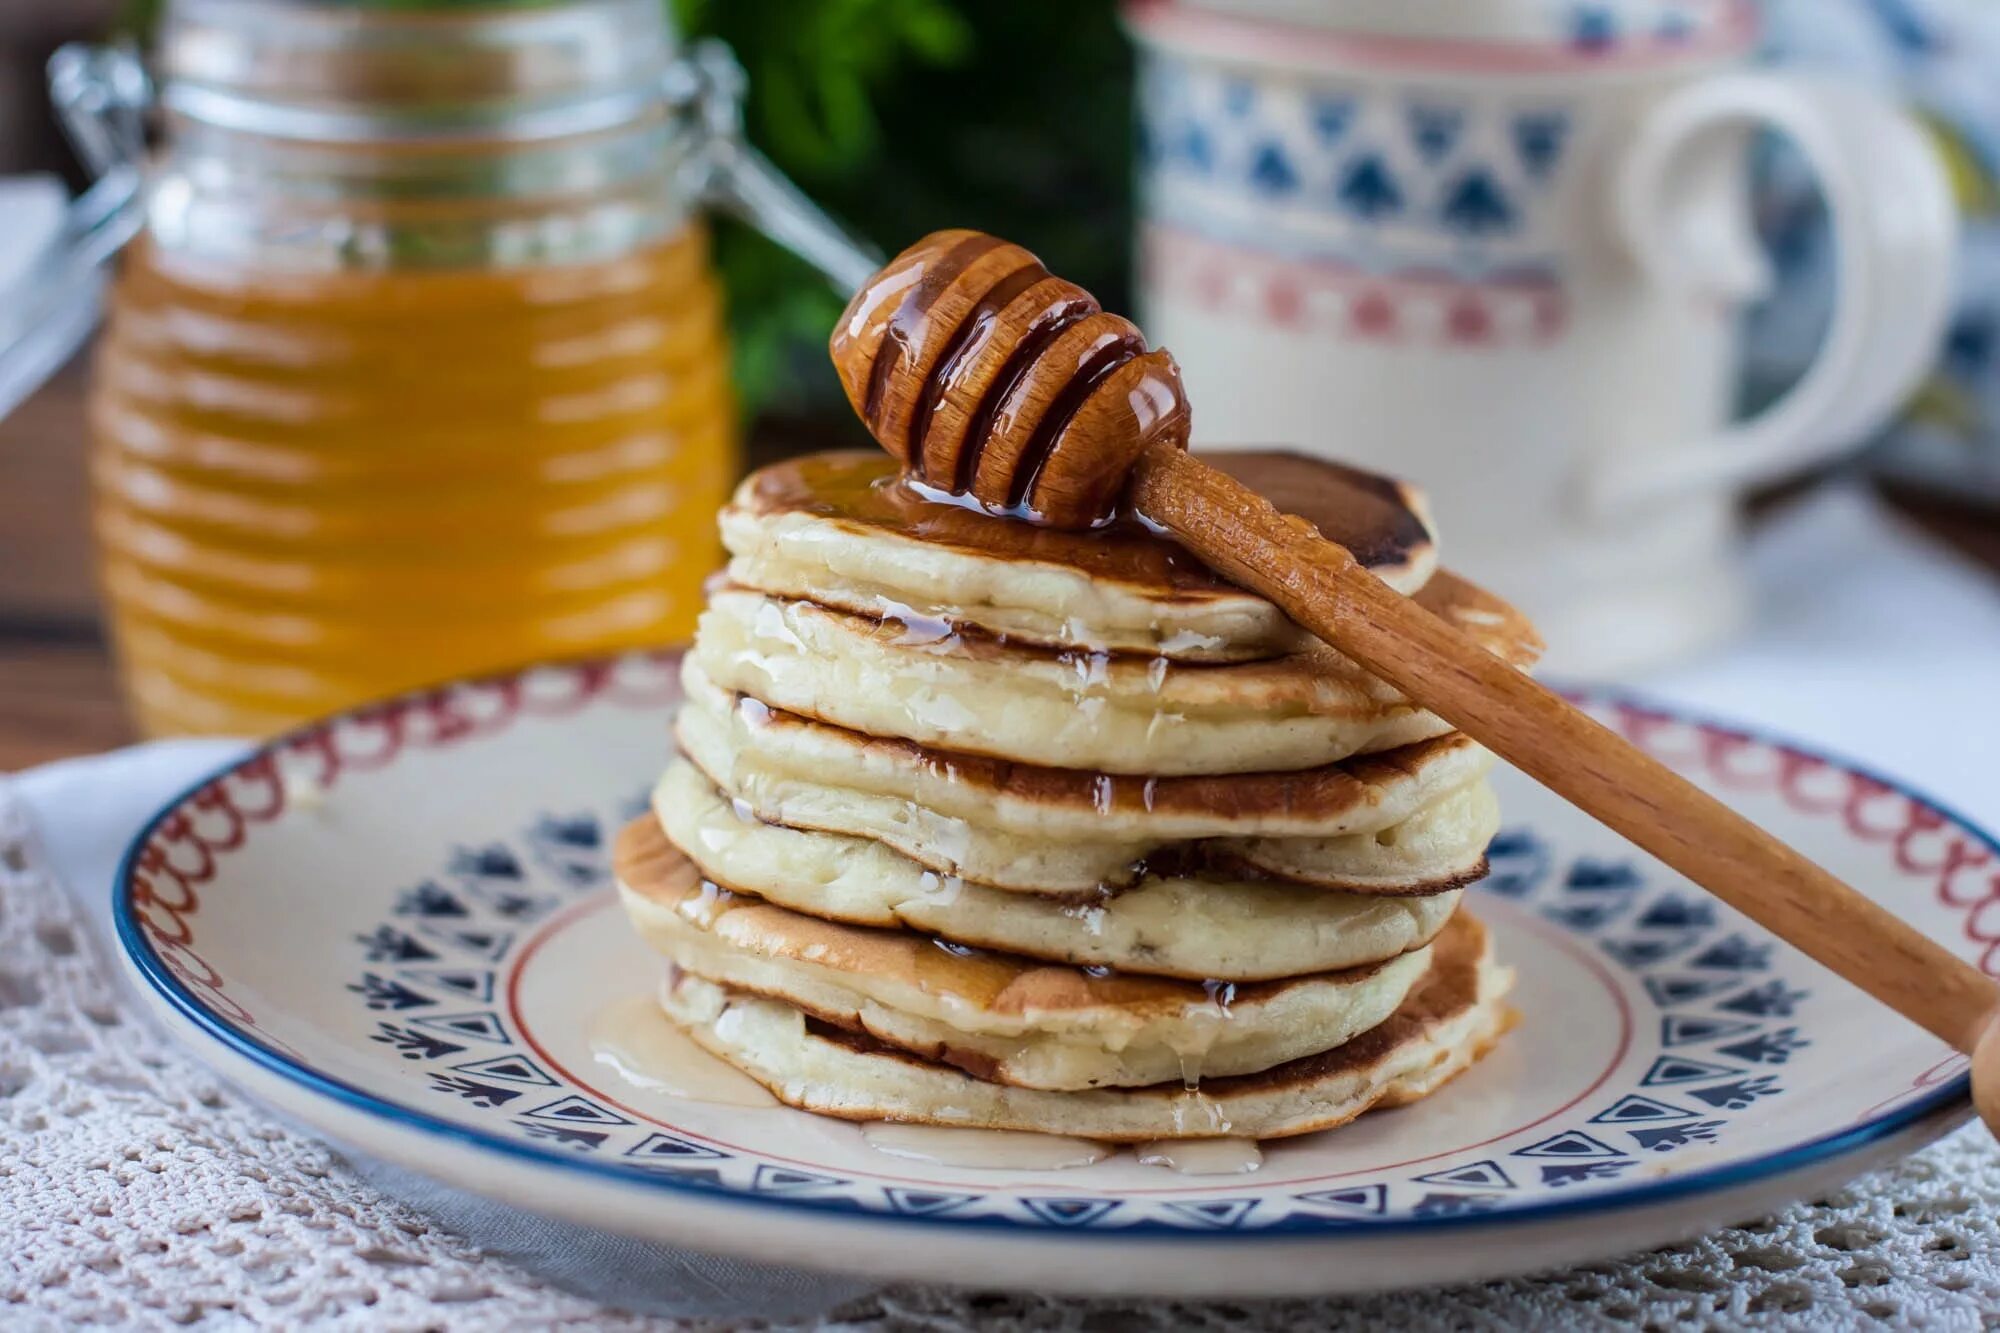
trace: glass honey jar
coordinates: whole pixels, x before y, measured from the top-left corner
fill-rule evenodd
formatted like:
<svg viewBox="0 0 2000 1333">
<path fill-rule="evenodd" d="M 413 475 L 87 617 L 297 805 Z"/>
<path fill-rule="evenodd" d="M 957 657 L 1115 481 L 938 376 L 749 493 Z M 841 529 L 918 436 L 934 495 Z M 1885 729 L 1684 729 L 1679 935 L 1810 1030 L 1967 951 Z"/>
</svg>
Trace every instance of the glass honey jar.
<svg viewBox="0 0 2000 1333">
<path fill-rule="evenodd" d="M 722 302 L 699 209 L 717 204 L 762 226 L 850 285 L 873 264 L 739 140 L 735 110 L 741 76 L 722 49 L 678 52 L 660 0 L 374 6 L 271 0 L 174 0 L 148 67 L 121 52 L 66 50 L 52 67 L 53 90 L 100 182 L 78 205 L 68 272 L 123 243 L 108 291 L 89 400 L 94 521 L 109 622 L 127 696 L 144 732 L 260 735 L 388 692 L 533 661 L 669 642 L 689 634 L 718 554 L 712 521 L 738 466 Z M 157 146 L 147 153 L 140 117 L 151 111 Z"/>
</svg>

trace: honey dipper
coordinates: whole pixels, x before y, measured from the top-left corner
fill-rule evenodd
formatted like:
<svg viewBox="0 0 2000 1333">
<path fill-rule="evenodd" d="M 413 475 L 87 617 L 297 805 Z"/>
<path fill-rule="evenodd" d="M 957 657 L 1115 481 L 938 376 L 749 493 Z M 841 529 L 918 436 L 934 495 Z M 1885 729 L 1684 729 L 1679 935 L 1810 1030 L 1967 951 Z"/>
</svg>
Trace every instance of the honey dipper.
<svg viewBox="0 0 2000 1333">
<path fill-rule="evenodd" d="M 919 485 L 971 499 L 989 511 L 1065 528 L 1090 528 L 1123 504 L 1238 584 L 1269 599 L 1304 627 L 1530 776 L 1822 964 L 1972 1058 L 1972 1100 L 1989 1129 L 2000 1135 L 2000 985 L 1380 581 L 1310 525 L 1186 453 L 1190 415 L 1176 364 L 1164 349 L 1148 350 L 1138 329 L 1011 243 L 975 231 L 947 230 L 927 236 L 895 258 L 855 295 L 830 339 L 831 356 L 851 402 L 875 438 Z"/>
</svg>

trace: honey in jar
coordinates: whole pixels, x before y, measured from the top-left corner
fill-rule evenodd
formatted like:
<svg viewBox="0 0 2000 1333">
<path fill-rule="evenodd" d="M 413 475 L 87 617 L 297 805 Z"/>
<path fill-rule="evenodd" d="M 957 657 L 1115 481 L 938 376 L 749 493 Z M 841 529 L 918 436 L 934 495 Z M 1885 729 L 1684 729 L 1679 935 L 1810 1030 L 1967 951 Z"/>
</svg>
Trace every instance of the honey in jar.
<svg viewBox="0 0 2000 1333">
<path fill-rule="evenodd" d="M 285 275 L 175 254 L 144 238 L 126 255 L 98 356 L 91 411 L 95 512 L 104 583 L 130 698 L 146 731 L 266 733 L 299 719 L 400 688 L 529 661 L 674 640 L 692 630 L 703 578 L 717 563 L 712 520 L 735 466 L 734 423 L 717 291 L 696 224 L 615 259 L 509 269 L 338 271 Z"/>
</svg>

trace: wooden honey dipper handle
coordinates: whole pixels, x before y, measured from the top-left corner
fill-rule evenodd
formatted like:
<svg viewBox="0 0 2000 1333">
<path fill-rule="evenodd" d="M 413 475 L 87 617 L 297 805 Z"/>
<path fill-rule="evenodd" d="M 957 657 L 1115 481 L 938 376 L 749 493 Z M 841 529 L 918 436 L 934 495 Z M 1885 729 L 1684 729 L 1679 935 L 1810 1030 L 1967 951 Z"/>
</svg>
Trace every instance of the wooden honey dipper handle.
<svg viewBox="0 0 2000 1333">
<path fill-rule="evenodd" d="M 1129 496 L 1133 508 L 1172 533 L 1222 574 L 1278 604 L 1299 623 L 1541 783 L 1824 965 L 1975 1060 L 1974 1091 L 1981 1117 L 2000 1134 L 2000 1040 L 1993 1020 L 2000 1011 L 2000 985 L 1709 795 L 1366 571 L 1348 552 L 1231 478 L 1182 452 L 1149 448 L 1131 470 Z"/>
<path fill-rule="evenodd" d="M 1049 275 L 1028 252 L 978 232 L 937 232 L 898 256 L 857 295 L 833 335 L 831 351 L 848 395 L 876 438 L 922 483 L 972 497 L 989 510 L 1068 527 L 1086 527 L 1107 515 L 1120 497 L 1230 580 L 1269 599 L 1304 627 L 1538 781 L 1864 991 L 1971 1057 L 1974 1105 L 1991 1131 L 2000 1129 L 2000 985 L 1387 585 L 1311 526 L 1185 453 L 1189 418 L 1176 367 L 1164 350 L 1148 351 L 1129 322 L 1104 314 L 1086 292 Z"/>
</svg>

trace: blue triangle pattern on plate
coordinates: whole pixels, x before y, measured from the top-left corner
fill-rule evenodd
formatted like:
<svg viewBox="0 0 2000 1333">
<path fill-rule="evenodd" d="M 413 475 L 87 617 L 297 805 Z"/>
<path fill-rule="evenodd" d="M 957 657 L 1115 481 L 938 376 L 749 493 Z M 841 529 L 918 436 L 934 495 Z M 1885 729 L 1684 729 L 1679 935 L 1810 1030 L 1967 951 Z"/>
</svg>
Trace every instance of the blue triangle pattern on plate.
<svg viewBox="0 0 2000 1333">
<path fill-rule="evenodd" d="M 1637 923 L 1641 927 L 1664 928 L 1708 927 L 1715 923 L 1714 905 L 1710 902 L 1670 894 L 1661 897 L 1650 904 Z"/>
<path fill-rule="evenodd" d="M 465 905 L 434 880 L 428 880 L 398 895 L 394 910 L 397 915 L 431 918 L 443 917 L 462 918 L 471 915 Z"/>
<path fill-rule="evenodd" d="M 498 1014 L 491 1010 L 466 1013 L 428 1016 L 408 1020 L 412 1026 L 445 1033 L 457 1038 L 467 1038 L 494 1044 L 509 1045 L 513 1042 Z"/>
<path fill-rule="evenodd" d="M 529 892 L 516 887 L 468 881 L 468 891 L 497 915 L 509 921 L 523 924 L 535 922 L 558 906 L 560 900 L 553 895 Z"/>
<path fill-rule="evenodd" d="M 849 1183 L 848 1179 L 767 1163 L 758 1165 L 751 1183 L 752 1188 L 760 1192 L 773 1193 L 793 1192 L 842 1186 Z"/>
<path fill-rule="evenodd" d="M 526 1057 L 518 1054 L 507 1054 L 459 1064 L 450 1067 L 455 1071 L 508 1082 L 540 1086 L 558 1086 L 557 1081 Z"/>
<path fill-rule="evenodd" d="M 1743 1073 L 1740 1068 L 1690 1059 L 1684 1056 L 1663 1055 L 1656 1058 L 1640 1081 L 1642 1086 L 1655 1086 L 1685 1083 Z"/>
<path fill-rule="evenodd" d="M 1568 1130 L 1523 1148 L 1512 1150 L 1511 1156 L 1574 1159 L 1614 1157 L 1622 1156 L 1623 1152 L 1579 1130 Z"/>
<path fill-rule="evenodd" d="M 1387 1186 L 1377 1183 L 1364 1186 L 1356 1186 L 1306 1193 L 1295 1196 L 1297 1200 L 1356 1214 L 1381 1215 L 1386 1211 Z"/>
<path fill-rule="evenodd" d="M 1690 1090 L 1689 1096 L 1712 1108 L 1732 1110 L 1742 1110 L 1761 1098 L 1778 1094 L 1782 1089 L 1775 1075 L 1766 1074 L 1746 1078 L 1705 1088 Z"/>
<path fill-rule="evenodd" d="M 1518 1187 L 1514 1181 L 1496 1161 L 1489 1159 L 1412 1177 L 1415 1182 L 1473 1188 L 1512 1190 Z"/>
<path fill-rule="evenodd" d="M 1543 1164 L 1540 1171 L 1542 1185 L 1548 1188 L 1557 1189 L 1589 1180 L 1614 1178 L 1636 1164 L 1630 1157 L 1621 1156 L 1610 1159 L 1594 1158 L 1575 1161 Z"/>
<path fill-rule="evenodd" d="M 654 1132 L 623 1153 L 624 1157 L 650 1162 L 666 1160 L 683 1161 L 694 1159 L 726 1159 L 728 1155 L 716 1149 L 661 1132 Z"/>
<path fill-rule="evenodd" d="M 947 1193 L 890 1186 L 884 1188 L 884 1194 L 895 1211 L 909 1216 L 928 1216 L 946 1213 L 977 1200 L 980 1196 L 972 1194 Z"/>
<path fill-rule="evenodd" d="M 1614 900 L 1577 905 L 1554 905 L 1545 909 L 1544 914 L 1550 920 L 1579 932 L 1589 932 L 1599 929 L 1624 914 L 1629 903 Z"/>
<path fill-rule="evenodd" d="M 1488 845 L 1488 856 L 1508 858 L 1539 855 L 1546 853 L 1546 847 L 1530 829 L 1524 828 L 1501 829 L 1493 838 Z"/>
<path fill-rule="evenodd" d="M 1798 1003 L 1806 999 L 1806 992 L 1789 988 L 1783 981 L 1772 981 L 1754 987 L 1717 1004 L 1718 1009 L 1759 1017 L 1790 1017 Z"/>
<path fill-rule="evenodd" d="M 1698 932 L 1689 931 L 1672 936 L 1649 936 L 1632 939 L 1604 940 L 1601 945 L 1605 952 L 1627 967 L 1636 969 L 1650 966 L 1670 958 L 1692 946 L 1700 937 Z"/>
<path fill-rule="evenodd" d="M 398 1011 L 434 1005 L 439 1001 L 393 979 L 383 977 L 371 971 L 363 973 L 360 981 L 345 986 L 349 992 L 363 996 L 366 1007 L 372 1010 Z"/>
<path fill-rule="evenodd" d="M 1628 1093 L 1605 1110 L 1590 1118 L 1590 1123 L 1623 1124 L 1693 1118 L 1695 1113 L 1650 1098 Z"/>
<path fill-rule="evenodd" d="M 494 879 L 517 881 L 524 879 L 524 872 L 519 858 L 502 844 L 495 843 L 479 848 L 459 847 L 454 851 L 450 873 L 472 879 Z"/>
<path fill-rule="evenodd" d="M 390 1046 L 405 1060 L 426 1060 L 466 1050 L 465 1046 L 386 1022 L 377 1022 L 377 1030 L 369 1040 Z"/>
<path fill-rule="evenodd" d="M 607 1130 L 586 1128 L 560 1123 L 552 1123 L 516 1117 L 511 1123 L 524 1131 L 530 1137 L 557 1143 L 576 1152 L 593 1152 L 602 1147 L 610 1136 Z"/>
<path fill-rule="evenodd" d="M 1062 1227 L 1080 1227 L 1092 1225 L 1123 1205 L 1119 1200 L 1061 1197 L 1023 1198 L 1018 1200 L 1020 1205 L 1040 1220 Z"/>
<path fill-rule="evenodd" d="M 533 835 L 542 840 L 579 849 L 598 849 L 603 841 L 601 827 L 596 818 L 587 812 L 566 816 L 545 814 L 538 820 Z"/>
<path fill-rule="evenodd" d="M 1723 1122 L 1719 1120 L 1703 1120 L 1687 1123 L 1627 1131 L 1638 1146 L 1652 1152 L 1667 1152 L 1694 1142 L 1713 1142 Z"/>
<path fill-rule="evenodd" d="M 633 1123 L 630 1119 L 579 1095 L 573 1094 L 525 1112 L 528 1117 L 567 1124 L 626 1125 Z"/>
<path fill-rule="evenodd" d="M 1767 969 L 1774 943 L 1754 941 L 1742 935 L 1730 935 L 1691 958 L 1688 964 L 1694 967 L 1730 971 L 1753 971 Z"/>
<path fill-rule="evenodd" d="M 354 939 L 363 946 L 366 958 L 371 962 L 394 962 L 399 963 L 430 960 L 438 957 L 437 953 L 413 936 L 391 924 L 381 924 L 372 933 L 355 935 Z"/>
<path fill-rule="evenodd" d="M 1664 1008 L 1698 999 L 1727 989 L 1734 984 L 1733 980 L 1717 978 L 1700 978 L 1675 975 L 1645 977 L 1644 984 L 1649 995 L 1657 1005 Z"/>
<path fill-rule="evenodd" d="M 494 991 L 494 972 L 487 970 L 446 967 L 400 968 L 397 975 L 404 980 L 436 990 L 443 990 L 479 1002 L 491 1002 Z"/>
<path fill-rule="evenodd" d="M 502 960 L 511 948 L 514 938 L 511 931 L 486 929 L 460 930 L 445 929 L 433 926 L 425 926 L 420 928 L 426 936 L 452 947 L 471 953 L 487 961 L 496 963 Z"/>
<path fill-rule="evenodd" d="M 1669 1047 L 1712 1041 L 1753 1032 L 1760 1026 L 1754 1022 L 1687 1015 L 1669 1015 L 1662 1018 L 1661 1039 L 1663 1045 Z"/>
<path fill-rule="evenodd" d="M 1631 863 L 1622 861 L 1606 861 L 1590 857 L 1580 857 L 1571 867 L 1565 879 L 1564 888 L 1569 892 L 1602 892 L 1623 893 L 1638 888 L 1642 882 L 1640 874 Z"/>
<path fill-rule="evenodd" d="M 1490 841 L 1487 850 L 1491 873 L 1479 886 L 1482 892 L 1497 893 L 1510 898 L 1523 899 L 1533 896 L 1545 883 L 1552 867 L 1549 847 L 1532 830 L 1520 827 L 1500 830 Z"/>
<path fill-rule="evenodd" d="M 1745 1040 L 1724 1045 L 1718 1048 L 1721 1053 L 1758 1063 L 1773 1064 L 1785 1064 L 1793 1053 L 1811 1044 L 1809 1040 L 1798 1035 L 1798 1028 L 1786 1027 L 1770 1032 L 1760 1033 Z"/>
<path fill-rule="evenodd" d="M 1240 1228 L 1261 1200 L 1254 1198 L 1227 1199 L 1191 1201 L 1166 1201 L 1165 1208 L 1189 1219 L 1202 1226 L 1223 1230 Z"/>
</svg>

